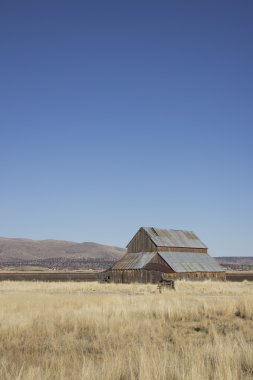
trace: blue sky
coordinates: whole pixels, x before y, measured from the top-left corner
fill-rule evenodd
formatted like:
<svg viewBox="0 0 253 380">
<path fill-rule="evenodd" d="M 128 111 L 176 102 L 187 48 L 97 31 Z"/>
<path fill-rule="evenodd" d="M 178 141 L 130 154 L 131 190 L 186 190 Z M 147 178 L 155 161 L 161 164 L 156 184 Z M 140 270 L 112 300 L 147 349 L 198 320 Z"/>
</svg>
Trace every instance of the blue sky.
<svg viewBox="0 0 253 380">
<path fill-rule="evenodd" d="M 253 129 L 253 22 L 253 1 L 159 1 L 55 1 L 7 1 L 1 1 L 0 8 L 0 230 L 0 236 L 89 241 L 125 246 L 140 225 L 193 230 L 208 245 L 213 256 L 252 255 L 253 205 Z"/>
</svg>

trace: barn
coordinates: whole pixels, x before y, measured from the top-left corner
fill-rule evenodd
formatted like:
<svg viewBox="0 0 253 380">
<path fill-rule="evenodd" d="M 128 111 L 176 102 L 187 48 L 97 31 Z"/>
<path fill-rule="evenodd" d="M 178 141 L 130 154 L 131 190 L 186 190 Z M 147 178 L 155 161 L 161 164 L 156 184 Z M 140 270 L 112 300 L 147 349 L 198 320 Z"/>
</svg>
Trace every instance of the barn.
<svg viewBox="0 0 253 380">
<path fill-rule="evenodd" d="M 213 258 L 208 255 L 208 247 L 191 231 L 161 229 L 152 227 L 141 227 L 128 244 L 126 254 L 108 270 L 102 274 L 103 279 L 110 282 L 123 283 L 139 282 L 150 283 L 156 283 L 165 280 L 183 279 L 196 280 L 212 279 L 213 280 L 225 280 L 225 271 Z"/>
</svg>

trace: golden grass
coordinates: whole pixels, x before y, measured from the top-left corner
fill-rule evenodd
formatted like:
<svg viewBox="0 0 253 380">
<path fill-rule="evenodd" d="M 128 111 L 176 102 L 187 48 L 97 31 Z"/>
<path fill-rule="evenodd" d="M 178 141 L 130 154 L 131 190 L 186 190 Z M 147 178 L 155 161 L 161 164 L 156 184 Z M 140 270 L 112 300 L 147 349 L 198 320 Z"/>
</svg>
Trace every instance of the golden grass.
<svg viewBox="0 0 253 380">
<path fill-rule="evenodd" d="M 160 295 L 155 285 L 126 285 L 86 283 L 0 282 L 0 380 L 58 379 L 121 380 L 213 380 L 244 380 L 253 379 L 253 283 L 176 282 L 176 291 L 164 291 Z"/>
</svg>

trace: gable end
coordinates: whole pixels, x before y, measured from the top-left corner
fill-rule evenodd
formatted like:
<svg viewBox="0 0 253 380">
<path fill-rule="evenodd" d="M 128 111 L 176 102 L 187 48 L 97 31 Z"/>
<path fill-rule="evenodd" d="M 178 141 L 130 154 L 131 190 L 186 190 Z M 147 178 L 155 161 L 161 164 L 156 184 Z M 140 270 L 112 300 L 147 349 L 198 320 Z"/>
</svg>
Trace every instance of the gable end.
<svg viewBox="0 0 253 380">
<path fill-rule="evenodd" d="M 128 244 L 127 247 L 127 251 L 128 253 L 133 252 L 133 253 L 140 252 L 153 252 L 157 251 L 157 247 L 155 243 L 154 243 L 149 235 L 146 230 L 142 227 L 141 227 Z"/>
</svg>

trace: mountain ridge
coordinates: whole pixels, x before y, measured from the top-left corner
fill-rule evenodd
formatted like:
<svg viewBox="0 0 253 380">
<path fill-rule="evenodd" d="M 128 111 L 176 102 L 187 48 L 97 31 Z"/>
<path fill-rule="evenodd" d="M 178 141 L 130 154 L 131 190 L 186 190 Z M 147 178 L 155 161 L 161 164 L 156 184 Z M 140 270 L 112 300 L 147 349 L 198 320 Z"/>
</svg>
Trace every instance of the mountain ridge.
<svg viewBox="0 0 253 380">
<path fill-rule="evenodd" d="M 20 261 L 35 260 L 40 260 L 52 258 L 63 258 L 88 259 L 117 260 L 123 256 L 126 251 L 124 248 L 91 242 L 86 242 L 78 243 L 70 241 L 50 239 L 38 240 L 28 239 L 20 237 L 16 238 L 12 238 L 0 237 L 0 262 Z"/>
</svg>

